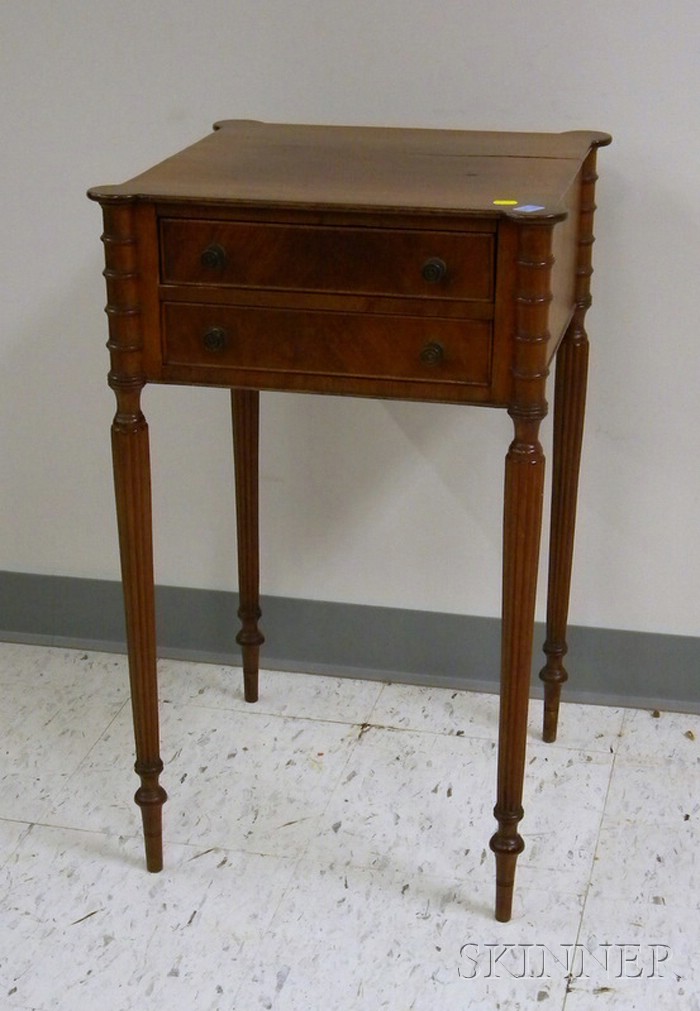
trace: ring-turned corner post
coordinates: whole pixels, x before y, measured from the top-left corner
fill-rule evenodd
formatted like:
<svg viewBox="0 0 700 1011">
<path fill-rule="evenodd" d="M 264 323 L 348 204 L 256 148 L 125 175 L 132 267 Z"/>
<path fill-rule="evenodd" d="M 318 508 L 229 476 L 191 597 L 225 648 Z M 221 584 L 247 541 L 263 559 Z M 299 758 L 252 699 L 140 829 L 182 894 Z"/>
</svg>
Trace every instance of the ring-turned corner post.
<svg viewBox="0 0 700 1011">
<path fill-rule="evenodd" d="M 556 217 L 509 221 L 506 227 L 517 229 L 515 313 L 509 410 L 515 432 L 506 457 L 504 503 L 501 674 L 497 800 L 494 812 L 499 827 L 489 843 L 496 857 L 496 918 L 502 922 L 511 918 L 516 861 L 525 846 L 517 827 L 523 815 L 522 802 L 538 564 L 542 517 L 545 458 L 539 439 L 539 427 L 547 412 L 546 390 L 551 284 L 553 231 Z"/>
<path fill-rule="evenodd" d="M 568 649 L 566 638 L 570 595 L 577 501 L 585 409 L 589 351 L 589 341 L 585 326 L 585 316 L 591 304 L 592 249 L 594 241 L 593 226 L 594 219 L 597 147 L 611 142 L 607 134 L 596 137 L 581 169 L 577 249 L 575 267 L 574 312 L 557 352 L 554 405 L 550 537 L 545 653 L 546 663 L 539 675 L 544 684 L 543 740 L 550 743 L 556 740 L 562 686 L 569 679 L 563 661 Z"/>
<path fill-rule="evenodd" d="M 106 288 L 111 366 L 108 381 L 117 401 L 111 432 L 115 489 L 136 755 L 135 770 L 142 782 L 134 797 L 142 813 L 148 871 L 162 870 L 162 806 L 168 796 L 158 781 L 163 768 L 159 750 L 159 734 L 150 468 L 148 427 L 141 409 L 141 393 L 147 379 L 143 368 L 144 326 L 137 218 L 141 208 L 129 198 L 101 198 L 95 195 L 103 209 Z"/>
</svg>

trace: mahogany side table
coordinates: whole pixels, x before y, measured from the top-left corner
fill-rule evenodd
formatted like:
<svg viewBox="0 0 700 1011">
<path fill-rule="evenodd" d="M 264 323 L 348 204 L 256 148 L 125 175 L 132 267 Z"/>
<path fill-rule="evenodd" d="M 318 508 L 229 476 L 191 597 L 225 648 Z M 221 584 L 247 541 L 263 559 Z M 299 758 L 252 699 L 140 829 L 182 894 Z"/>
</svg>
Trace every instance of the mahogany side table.
<svg viewBox="0 0 700 1011">
<path fill-rule="evenodd" d="M 259 391 L 273 390 L 480 405 L 507 409 L 515 427 L 505 464 L 501 678 L 496 829 L 490 844 L 496 858 L 496 918 L 505 921 L 511 916 L 515 866 L 525 844 L 519 834 L 545 462 L 537 431 L 547 412 L 546 387 L 550 365 L 556 357 L 551 538 L 546 639 L 544 740 L 555 740 L 564 657 L 588 354 L 584 317 L 590 301 L 596 149 L 611 142 L 605 133 L 538 134 L 282 125 L 224 120 L 204 139 L 123 185 L 94 188 L 89 193 L 103 208 L 111 368 L 108 379 L 117 401 L 112 443 L 139 788 L 134 798 L 142 811 L 148 870 L 162 869 L 162 789 L 158 710 L 148 429 L 139 401 L 147 382 L 226 387 L 232 391 L 240 608 L 245 699 L 257 701 L 259 652 L 258 453 Z"/>
</svg>

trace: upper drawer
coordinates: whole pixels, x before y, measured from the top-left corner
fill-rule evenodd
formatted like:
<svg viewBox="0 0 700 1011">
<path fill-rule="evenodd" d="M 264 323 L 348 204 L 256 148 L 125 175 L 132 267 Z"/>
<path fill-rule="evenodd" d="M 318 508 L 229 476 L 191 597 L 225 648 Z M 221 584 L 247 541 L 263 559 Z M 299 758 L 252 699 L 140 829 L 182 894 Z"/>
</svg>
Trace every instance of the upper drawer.
<svg viewBox="0 0 700 1011">
<path fill-rule="evenodd" d="M 161 272 L 164 283 L 236 286 L 249 288 L 488 301 L 493 300 L 494 258 L 494 237 L 493 233 L 379 229 L 198 220 L 165 219 L 161 220 Z"/>
</svg>

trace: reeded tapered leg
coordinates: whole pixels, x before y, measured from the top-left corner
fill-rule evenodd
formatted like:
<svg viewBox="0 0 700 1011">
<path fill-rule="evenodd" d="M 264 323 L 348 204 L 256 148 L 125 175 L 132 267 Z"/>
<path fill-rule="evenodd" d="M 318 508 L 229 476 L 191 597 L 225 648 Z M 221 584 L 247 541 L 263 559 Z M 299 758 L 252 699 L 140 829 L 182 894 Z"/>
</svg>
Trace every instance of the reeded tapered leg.
<svg viewBox="0 0 700 1011">
<path fill-rule="evenodd" d="M 163 765 L 159 752 L 159 728 L 156 659 L 154 590 L 151 536 L 151 511 L 148 431 L 144 418 L 134 418 L 125 424 L 118 414 L 112 430 L 112 444 L 122 572 L 136 756 L 135 770 L 142 780 L 134 798 L 142 811 L 147 867 L 149 871 L 160 871 L 163 865 L 162 844 L 162 805 L 168 796 L 158 782 Z"/>
<path fill-rule="evenodd" d="M 135 239 L 134 218 L 138 211 L 131 203 L 115 203 L 104 206 L 106 269 L 111 365 L 109 383 L 116 396 L 117 408 L 112 427 L 112 447 L 130 679 L 136 755 L 135 769 L 142 781 L 134 797 L 142 812 L 148 871 L 160 871 L 163 865 L 162 846 L 162 806 L 167 797 L 158 780 L 163 767 L 159 751 L 159 734 L 149 449 L 148 428 L 140 407 L 141 392 L 145 382 L 141 366 L 143 340 L 139 285 L 141 275 Z"/>
<path fill-rule="evenodd" d="M 547 661 L 540 673 L 545 693 L 543 727 L 543 741 L 552 742 L 556 739 L 561 690 L 568 677 L 563 661 L 567 651 L 566 633 L 569 604 L 579 475 L 585 408 L 589 345 L 584 320 L 591 303 L 590 286 L 592 259 L 596 151 L 594 148 L 582 168 L 574 315 L 557 354 L 554 417 L 553 472 L 546 640 L 544 646 Z"/>
<path fill-rule="evenodd" d="M 553 474 L 546 640 L 543 647 L 548 660 L 540 673 L 545 688 L 543 731 L 543 741 L 552 742 L 556 739 L 561 688 L 569 677 L 562 661 L 567 651 L 566 632 L 570 591 L 575 525 L 575 518 L 583 428 L 588 355 L 588 342 L 583 328 L 571 326 L 558 352 L 556 374 L 554 418 Z"/>
<path fill-rule="evenodd" d="M 514 437 L 506 458 L 504 511 L 502 615 L 502 645 L 497 800 L 494 813 L 499 825 L 489 844 L 496 856 L 496 919 L 503 922 L 511 918 L 516 862 L 525 845 L 517 827 L 523 816 L 522 799 L 526 752 L 527 717 L 530 685 L 545 462 L 539 439 L 539 426 L 546 413 L 545 384 L 547 376 L 548 310 L 551 299 L 550 287 L 552 227 L 545 222 L 522 225 L 518 230 L 517 262 L 518 276 L 516 299 L 517 330 L 514 339 L 512 375 L 513 398 L 508 410 L 514 425 Z"/>
<path fill-rule="evenodd" d="M 522 799 L 525 763 L 527 721 L 533 641 L 536 590 L 542 511 L 544 458 L 536 436 L 537 423 L 530 423 L 533 435 L 513 441 L 506 460 L 503 577 L 502 659 L 497 803 L 494 812 L 500 826 L 490 842 L 495 855 L 497 871 L 496 918 L 502 922 L 510 919 L 517 856 L 523 851 L 524 843 L 518 832 L 518 823 L 523 816 Z"/>
<path fill-rule="evenodd" d="M 259 603 L 259 555 L 258 490 L 259 394 L 257 390 L 233 389 L 231 395 L 234 445 L 239 587 L 239 605 L 238 614 L 243 626 L 235 639 L 242 649 L 245 700 L 255 703 L 258 699 L 259 653 L 264 637 L 258 625 L 261 614 Z"/>
</svg>

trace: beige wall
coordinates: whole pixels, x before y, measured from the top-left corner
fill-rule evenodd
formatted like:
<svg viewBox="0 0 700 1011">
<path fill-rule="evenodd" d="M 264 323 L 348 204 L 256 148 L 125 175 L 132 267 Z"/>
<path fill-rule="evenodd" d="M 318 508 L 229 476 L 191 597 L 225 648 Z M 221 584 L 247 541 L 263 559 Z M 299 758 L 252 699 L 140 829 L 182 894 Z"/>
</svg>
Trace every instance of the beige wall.
<svg viewBox="0 0 700 1011">
<path fill-rule="evenodd" d="M 104 383 L 107 364 L 99 211 L 83 197 L 88 185 L 120 181 L 201 136 L 217 118 L 507 129 L 603 129 L 615 134 L 615 146 L 601 151 L 594 306 L 589 315 L 593 357 L 572 620 L 581 624 L 700 635 L 700 474 L 696 446 L 700 360 L 696 299 L 700 285 L 700 134 L 698 122 L 700 8 L 689 0 L 561 0 L 519 5 L 505 0 L 297 0 L 293 2 L 148 0 L 42 2 L 7 0 L 0 6 L 0 107 L 2 111 L 0 286 L 0 569 L 104 578 L 118 577 L 108 444 L 113 401 Z M 262 479 L 265 589 L 268 593 L 488 615 L 499 613 L 501 467 L 511 428 L 503 412 L 268 395 L 264 399 Z M 212 588 L 231 587 L 234 569 L 228 406 L 225 392 L 153 388 L 144 398 L 154 446 L 157 572 L 160 582 Z"/>
</svg>

